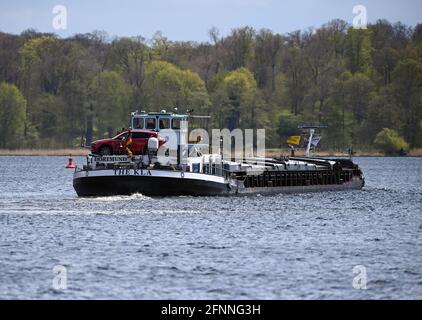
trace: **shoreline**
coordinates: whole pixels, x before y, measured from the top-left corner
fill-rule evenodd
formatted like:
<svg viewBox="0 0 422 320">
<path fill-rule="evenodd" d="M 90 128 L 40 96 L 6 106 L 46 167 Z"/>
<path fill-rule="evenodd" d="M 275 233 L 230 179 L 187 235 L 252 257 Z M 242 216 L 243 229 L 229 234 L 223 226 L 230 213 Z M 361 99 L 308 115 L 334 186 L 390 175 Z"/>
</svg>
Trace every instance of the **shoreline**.
<svg viewBox="0 0 422 320">
<path fill-rule="evenodd" d="M 90 153 L 90 149 L 80 148 L 64 148 L 62 149 L 13 149 L 15 150 L 7 149 L 0 149 L 0 156 L 70 156 L 86 156 Z M 377 151 L 358 151 L 352 157 L 399 157 L 397 156 L 387 156 Z M 270 157 L 289 156 L 290 154 L 289 150 L 285 149 L 268 149 L 266 156 Z M 332 151 L 319 151 L 313 156 L 320 157 L 348 157 L 348 155 L 343 153 Z M 415 149 L 410 151 L 406 157 L 422 157 L 422 149 Z M 296 152 L 295 156 L 300 157 L 305 156 L 305 151 L 300 150 Z"/>
<path fill-rule="evenodd" d="M 0 149 L 0 156 L 68 156 L 85 156 L 89 154 L 91 150 L 82 148 L 64 148 L 62 149 L 13 149 L 15 150 L 9 149 Z"/>
<path fill-rule="evenodd" d="M 354 153 L 352 157 L 422 157 L 422 149 L 411 149 L 406 156 L 392 155 L 386 155 L 383 153 L 375 150 L 373 151 L 362 151 L 358 150 Z M 349 157 L 349 155 L 341 152 L 321 150 L 322 151 L 318 151 L 313 155 L 310 156 L 321 157 Z M 269 149 L 266 154 L 266 155 L 270 157 L 283 156 L 290 156 L 290 151 L 287 149 Z M 305 157 L 305 150 L 298 150 L 294 153 L 296 157 Z"/>
</svg>

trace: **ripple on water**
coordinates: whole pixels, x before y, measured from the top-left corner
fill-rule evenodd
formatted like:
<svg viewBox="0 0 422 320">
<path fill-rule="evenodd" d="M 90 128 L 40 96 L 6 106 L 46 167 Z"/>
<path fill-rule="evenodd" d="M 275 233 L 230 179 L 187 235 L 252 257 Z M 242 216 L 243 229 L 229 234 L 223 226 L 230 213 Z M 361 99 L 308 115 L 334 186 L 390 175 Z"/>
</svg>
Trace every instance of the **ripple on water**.
<svg viewBox="0 0 422 320">
<path fill-rule="evenodd" d="M 417 298 L 422 295 L 422 275 L 419 271 L 422 264 L 421 240 L 422 220 L 422 158 L 357 158 L 368 180 L 363 191 L 268 196 L 200 198 L 191 197 L 151 198 L 140 195 L 93 198 L 77 198 L 71 183 L 72 172 L 62 168 L 67 157 L 8 157 L 2 159 L 2 178 L 0 182 L 0 298 L 90 299 L 94 298 L 185 299 L 244 299 Z M 54 265 L 65 265 L 68 276 L 68 290 L 55 291 L 51 286 Z M 368 290 L 356 290 L 352 288 L 353 266 L 364 265 L 368 276 Z M 19 168 L 32 163 L 35 169 L 17 180 L 14 174 Z"/>
</svg>

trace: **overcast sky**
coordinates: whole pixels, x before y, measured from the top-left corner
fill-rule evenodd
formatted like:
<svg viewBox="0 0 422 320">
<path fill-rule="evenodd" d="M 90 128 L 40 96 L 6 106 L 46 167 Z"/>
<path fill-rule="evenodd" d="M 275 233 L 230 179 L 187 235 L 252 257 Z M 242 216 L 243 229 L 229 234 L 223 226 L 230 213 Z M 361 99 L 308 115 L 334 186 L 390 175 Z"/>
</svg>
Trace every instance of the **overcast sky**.
<svg viewBox="0 0 422 320">
<path fill-rule="evenodd" d="M 233 28 L 249 25 L 257 29 L 268 28 L 281 34 L 299 29 L 303 30 L 309 27 L 318 27 L 332 19 L 339 18 L 352 23 L 354 16 L 352 10 L 355 5 L 366 5 L 369 23 L 381 18 L 385 18 L 392 22 L 400 21 L 412 26 L 422 21 L 422 0 L 416 0 L 147 0 L 116 0 L 36 0 L 0 0 L 0 32 L 18 33 L 30 27 L 43 32 L 54 32 L 64 37 L 78 33 L 84 33 L 96 30 L 105 30 L 112 36 L 126 36 L 141 35 L 150 39 L 154 33 L 159 30 L 172 40 L 190 40 L 201 41 L 208 40 L 207 32 L 213 26 L 217 27 L 224 36 Z M 64 5 L 67 10 L 67 30 L 55 30 L 52 23 L 54 16 L 52 10 L 55 5 Z"/>
</svg>

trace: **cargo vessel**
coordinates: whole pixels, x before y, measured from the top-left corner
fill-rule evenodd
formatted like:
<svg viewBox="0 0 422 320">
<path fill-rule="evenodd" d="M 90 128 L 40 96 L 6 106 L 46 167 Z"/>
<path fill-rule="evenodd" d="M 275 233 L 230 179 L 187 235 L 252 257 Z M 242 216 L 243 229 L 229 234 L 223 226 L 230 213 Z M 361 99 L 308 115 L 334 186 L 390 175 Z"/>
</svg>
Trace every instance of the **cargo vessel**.
<svg viewBox="0 0 422 320">
<path fill-rule="evenodd" d="M 208 143 L 188 143 L 188 126 L 191 116 L 162 111 L 154 113 L 131 113 L 131 128 L 138 130 L 153 130 L 164 136 L 167 142 L 162 146 L 155 137 L 149 139 L 145 154 L 96 155 L 91 153 L 87 158 L 85 165 L 76 168 L 73 177 L 73 185 L 78 196 L 87 197 L 140 194 L 159 197 L 174 196 L 221 196 L 263 194 L 296 193 L 353 190 L 362 189 L 365 183 L 363 174 L 359 166 L 349 159 L 328 159 L 312 157 L 290 157 L 270 158 L 259 156 L 234 160 L 226 157 L 221 153 L 210 154 Z"/>
</svg>

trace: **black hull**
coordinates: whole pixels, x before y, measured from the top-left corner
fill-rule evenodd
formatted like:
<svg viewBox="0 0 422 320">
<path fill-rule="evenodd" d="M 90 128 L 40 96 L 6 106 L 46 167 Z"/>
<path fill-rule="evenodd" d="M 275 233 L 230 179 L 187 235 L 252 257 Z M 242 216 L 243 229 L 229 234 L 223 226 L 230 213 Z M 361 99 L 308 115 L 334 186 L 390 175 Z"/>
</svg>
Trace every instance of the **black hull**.
<svg viewBox="0 0 422 320">
<path fill-rule="evenodd" d="M 267 187 L 245 188 L 239 189 L 238 194 L 246 195 L 251 194 L 264 194 L 268 195 L 275 194 L 297 194 L 304 193 L 327 192 L 334 192 L 352 190 L 360 190 L 363 188 L 365 183 L 363 179 L 357 178 L 350 181 L 340 184 L 315 185 L 303 186 L 295 186 L 273 187 Z"/>
<path fill-rule="evenodd" d="M 133 176 L 106 176 L 104 177 L 83 177 L 74 179 L 73 184 L 75 190 L 79 197 L 83 197 L 104 196 L 142 194 L 148 196 L 204 196 L 222 196 L 230 194 L 230 188 L 227 184 L 191 179 L 179 179 L 163 177 Z"/>
<path fill-rule="evenodd" d="M 81 197 L 96 197 L 105 196 L 141 194 L 153 197 L 178 196 L 219 196 L 240 195 L 263 194 L 281 194 L 319 192 L 335 191 L 356 190 L 362 189 L 364 185 L 364 180 L 357 178 L 343 184 L 325 185 L 297 186 L 275 187 L 266 187 L 246 188 L 242 186 L 236 187 L 228 184 L 195 179 L 141 176 L 101 176 L 99 177 L 80 177 L 74 179 L 73 184 L 76 193 Z"/>
</svg>

